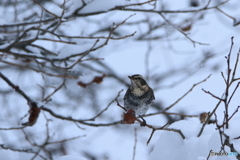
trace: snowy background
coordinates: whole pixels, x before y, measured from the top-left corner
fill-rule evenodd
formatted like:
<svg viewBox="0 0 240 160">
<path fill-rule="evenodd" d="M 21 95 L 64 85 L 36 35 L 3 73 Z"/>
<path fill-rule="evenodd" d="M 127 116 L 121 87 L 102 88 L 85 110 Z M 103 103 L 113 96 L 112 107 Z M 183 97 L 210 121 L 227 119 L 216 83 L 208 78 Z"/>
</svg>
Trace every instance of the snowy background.
<svg viewBox="0 0 240 160">
<path fill-rule="evenodd" d="M 222 127 L 220 133 L 215 124 L 207 124 L 200 137 L 198 137 L 202 124 L 199 120 L 199 115 L 204 112 L 212 112 L 219 100 L 202 91 L 202 88 L 220 98 L 225 93 L 226 87 L 221 71 L 227 77 L 227 59 L 230 49 L 232 36 L 234 43 L 231 54 L 230 69 L 234 69 L 240 45 L 240 1 L 236 0 L 225 1 L 221 0 L 159 0 L 155 1 L 133 0 L 128 1 L 122 0 L 54 0 L 34 1 L 18 0 L 14 1 L 2 0 L 0 6 L 0 72 L 13 83 L 21 88 L 41 109 L 36 123 L 31 126 L 22 126 L 28 119 L 29 106 L 25 98 L 8 85 L 4 80 L 0 78 L 0 146 L 0 159 L 14 160 L 18 159 L 91 160 L 121 160 L 125 159 L 146 160 L 174 160 L 178 159 L 191 160 L 229 160 L 240 158 L 235 156 L 209 156 L 210 151 L 217 152 L 240 152 L 240 140 L 235 138 L 240 136 L 239 124 L 240 116 L 238 111 L 229 122 L 229 128 Z M 170 122 L 165 128 L 182 130 L 185 140 L 177 132 L 162 130 L 156 130 L 147 146 L 152 129 L 145 127 L 140 127 L 139 123 L 128 125 L 121 122 L 123 111 L 114 100 L 120 92 L 118 100 L 123 105 L 123 97 L 130 82 L 127 76 L 141 73 L 155 92 L 155 101 L 152 107 L 148 110 L 147 114 L 158 113 L 144 117 L 148 124 L 158 128 Z M 229 105 L 229 117 L 233 114 L 239 105 L 240 93 L 237 89 Z M 224 103 L 222 102 L 211 119 L 214 120 L 217 115 L 218 125 L 222 125 L 224 121 Z M 206 79 L 180 100 L 163 115 L 162 111 L 173 104 L 196 84 Z M 100 77 L 104 74 L 101 84 L 94 83 L 87 85 L 96 77 Z M 222 145 L 226 138 L 224 135 L 229 136 L 229 144 L 233 144 L 234 151 L 227 145 Z M 240 80 L 236 80 L 229 89 L 230 96 Z M 237 67 L 235 78 L 240 77 Z M 53 111 L 55 115 L 49 114 L 49 110 Z M 87 84 L 85 89 L 81 84 Z"/>
</svg>

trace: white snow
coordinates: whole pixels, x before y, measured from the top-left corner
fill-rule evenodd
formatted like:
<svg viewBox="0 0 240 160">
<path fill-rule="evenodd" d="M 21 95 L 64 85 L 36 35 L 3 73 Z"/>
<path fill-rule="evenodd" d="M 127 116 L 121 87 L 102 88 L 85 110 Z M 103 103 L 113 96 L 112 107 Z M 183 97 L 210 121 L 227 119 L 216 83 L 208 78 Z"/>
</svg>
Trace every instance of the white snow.
<svg viewBox="0 0 240 160">
<path fill-rule="evenodd" d="M 175 160 L 179 159 L 186 160 L 195 160 L 193 159 L 202 160 L 206 160 L 211 149 L 214 152 L 219 152 L 221 147 L 221 143 L 219 133 L 215 128 L 213 124 L 206 126 L 203 133 L 200 137 L 197 137 L 197 134 L 202 125 L 202 124 L 194 122 L 190 120 L 182 120 L 177 122 L 176 122 L 169 126 L 169 128 L 176 128 L 180 127 L 183 134 L 186 135 L 186 139 L 182 139 L 182 138 L 178 133 L 166 131 L 162 131 L 158 140 L 158 141 L 154 147 L 154 149 L 150 155 L 149 160 Z M 223 159 L 236 160 L 236 156 L 210 156 L 209 160 Z M 226 151 L 230 152 L 229 148 L 226 146 Z M 195 131 L 198 127 L 198 132 Z"/>
<path fill-rule="evenodd" d="M 63 9 L 59 7 L 59 5 L 52 3 L 46 3 L 48 4 L 43 7 L 46 9 L 46 13 L 47 12 L 53 16 L 57 16 L 60 17 L 62 15 Z"/>
<path fill-rule="evenodd" d="M 93 12 L 106 11 L 117 6 L 123 5 L 127 3 L 129 1 L 121 0 L 95 0 L 91 2 L 88 5 L 82 9 L 79 13 L 89 13 Z"/>
<path fill-rule="evenodd" d="M 81 157 L 78 155 L 64 155 L 66 156 L 62 156 L 57 159 L 59 160 L 88 160 L 85 158 Z"/>
<path fill-rule="evenodd" d="M 88 17 L 78 17 L 65 22 L 53 33 L 71 36 L 108 36 L 108 31 L 97 32 L 100 28 L 104 28 L 121 22 L 131 15 L 136 14 L 127 21 L 128 24 L 120 27 L 115 31 L 123 36 L 137 31 L 135 36 L 117 41 L 110 39 L 107 45 L 96 51 L 90 53 L 93 57 L 104 58 L 103 63 L 110 67 L 113 72 L 128 83 L 128 75 L 137 74 L 146 75 L 146 55 L 149 46 L 153 47 L 149 56 L 149 65 L 150 75 L 148 82 L 155 91 L 156 103 L 161 103 L 164 108 L 169 106 L 190 89 L 192 85 L 212 74 L 211 78 L 196 87 L 182 100 L 168 111 L 178 113 L 182 111 L 190 115 L 197 115 L 202 112 L 212 111 L 218 100 L 203 92 L 202 87 L 220 97 L 225 90 L 225 83 L 221 76 L 220 69 L 226 76 L 226 60 L 224 56 L 228 55 L 230 44 L 230 37 L 234 35 L 234 45 L 232 55 L 234 62 L 240 46 L 239 26 L 233 27 L 232 20 L 214 10 L 209 10 L 203 19 L 199 20 L 188 33 L 189 37 L 199 42 L 210 43 L 208 46 L 198 45 L 194 48 L 192 43 L 183 35 L 170 26 L 164 25 L 153 33 L 146 35 L 150 37 L 156 35 L 163 35 L 163 39 L 147 41 L 137 41 L 138 36 L 146 32 L 148 25 L 154 25 L 165 21 L 157 14 L 149 13 L 116 11 Z M 220 136 L 215 124 L 206 125 L 201 137 L 197 137 L 202 125 L 197 118 L 188 118 L 174 123 L 167 127 L 181 130 L 187 139 L 183 139 L 178 133 L 170 131 L 156 131 L 147 147 L 146 143 L 151 133 L 151 129 L 134 124 L 132 125 L 120 124 L 116 126 L 102 127 L 92 127 L 80 124 L 83 129 L 78 128 L 74 123 L 57 119 L 45 112 L 45 115 L 41 113 L 37 122 L 33 127 L 28 127 L 27 130 L 36 144 L 41 145 L 46 137 L 46 116 L 49 120 L 50 130 L 50 140 L 56 141 L 80 135 L 86 134 L 87 136 L 79 139 L 66 142 L 66 156 L 53 157 L 54 160 L 85 160 L 82 154 L 83 149 L 97 155 L 107 155 L 107 159 L 119 160 L 132 159 L 133 149 L 135 138 L 133 129 L 137 128 L 137 140 L 135 160 L 206 160 L 210 151 L 218 153 L 221 147 Z M 71 71 L 82 74 L 78 80 L 66 80 L 72 82 L 62 88 L 67 89 L 69 93 L 63 94 L 61 90 L 52 96 L 52 101 L 48 103 L 37 103 L 50 108 L 59 115 L 81 119 L 92 117 L 98 113 L 91 108 L 94 100 L 100 111 L 107 106 L 115 97 L 119 90 L 125 89 L 119 98 L 120 104 L 127 87 L 111 77 L 107 77 L 101 84 L 94 84 L 86 88 L 82 88 L 77 85 L 77 81 L 90 82 L 99 73 L 76 65 Z M 53 92 L 62 82 L 61 78 L 48 77 L 43 74 L 28 72 L 19 74 L 9 67 L 5 72 L 6 65 L 1 63 L 2 72 L 23 89 L 35 100 L 40 102 L 42 98 Z M 1 106 L 1 127 L 17 126 L 20 120 L 27 121 L 27 117 L 21 119 L 28 111 L 29 107 L 24 99 L 16 93 L 8 98 L 0 97 Z M 70 44 L 41 40 L 32 43 L 48 49 L 57 54 L 54 58 L 62 58 L 89 50 L 97 39 L 60 38 L 64 40 L 73 42 L 77 44 Z M 86 0 L 87 5 L 78 14 L 106 11 L 120 5 L 145 2 L 141 0 Z M 14 8 L 8 9 L 0 6 L 0 25 L 9 24 L 19 24 L 22 19 L 36 12 L 40 20 L 41 13 L 40 7 L 30 8 L 27 12 L 22 11 L 17 22 L 13 22 L 14 16 Z M 32 147 L 26 139 L 22 132 L 0 130 L 0 144 L 17 143 L 19 148 L 28 148 Z M 230 128 L 224 130 L 236 150 L 240 154 L 240 139 L 234 139 L 240 136 L 240 110 L 230 122 Z M 176 70 L 186 64 L 192 70 L 200 70 L 195 74 L 180 82 L 178 82 L 186 73 L 181 73 L 158 83 L 153 82 L 152 76 L 156 76 Z M 87 123 L 108 123 L 120 120 L 123 110 L 113 103 L 103 116 Z M 186 5 L 188 1 L 165 0 L 167 1 L 158 1 L 157 9 L 163 6 L 170 10 L 181 10 L 198 9 L 206 4 L 202 3 L 198 8 L 190 8 Z M 31 159 L 32 155 L 0 149 L 0 159 L 14 160 L 18 158 L 23 159 Z M 238 0 L 231 0 L 224 11 L 239 20 L 240 9 Z M 82 6 L 82 0 L 66 0 L 65 17 L 70 16 L 74 11 Z M 147 124 L 161 126 L 167 123 L 165 117 L 161 115 L 146 117 Z M 184 18 L 191 13 L 171 14 L 165 14 L 169 21 L 177 25 Z M 64 1 L 55 0 L 56 4 L 48 4 L 44 7 L 60 17 L 62 9 L 58 6 Z M 240 93 L 238 88 L 230 104 L 229 112 L 230 116 L 239 104 Z M 207 52 L 211 52 L 215 57 L 209 61 L 200 64 L 196 63 Z M 235 160 L 236 156 L 210 156 L 209 160 Z M 220 125 L 224 116 L 224 105 L 222 103 L 216 112 Z M 99 65 L 90 61 L 84 63 L 105 73 L 106 69 Z M 10 87 L 0 78 L 1 91 L 8 91 Z M 37 48 L 28 45 L 27 49 L 31 50 L 35 55 L 42 56 Z M 92 88 L 97 89 L 97 98 L 93 99 L 89 93 Z M 59 40 L 58 38 L 50 34 L 45 34 L 38 37 Z M 36 38 L 37 31 L 31 31 L 26 39 Z M 149 24 L 132 25 L 130 23 L 148 20 Z M 211 67 L 216 64 L 220 66 L 216 73 Z M 0 45 L 0 49 L 6 48 L 11 42 Z M 19 54 L 27 54 L 19 49 L 12 49 Z M 136 8 L 154 8 L 150 4 Z M 155 113 L 156 109 L 151 107 L 147 113 Z M 41 26 L 44 30 L 49 26 L 42 22 Z M 231 153 L 229 147 L 225 147 L 225 152 Z M 177 83 L 175 87 L 169 88 L 165 87 Z M 11 58 L 8 62 L 15 62 L 16 58 Z M 100 39 L 99 45 L 103 43 L 106 39 Z M 73 64 L 78 57 L 70 59 Z M 3 58 L 8 53 L 1 53 Z M 77 101 L 73 101 L 74 97 L 78 97 Z M 211 7 L 217 2 L 212 1 Z M 47 68 L 50 64 L 44 64 Z M 235 74 L 239 77 L 239 71 Z M 28 68 L 28 63 L 24 63 Z M 46 86 L 46 90 L 41 89 Z M 37 157 L 37 160 L 43 158 Z"/>
</svg>

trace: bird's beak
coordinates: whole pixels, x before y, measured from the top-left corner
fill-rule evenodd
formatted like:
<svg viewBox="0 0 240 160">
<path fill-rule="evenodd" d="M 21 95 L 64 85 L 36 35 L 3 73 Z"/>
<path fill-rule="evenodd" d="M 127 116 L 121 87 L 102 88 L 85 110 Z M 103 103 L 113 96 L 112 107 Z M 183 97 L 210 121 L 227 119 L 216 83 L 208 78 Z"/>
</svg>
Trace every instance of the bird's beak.
<svg viewBox="0 0 240 160">
<path fill-rule="evenodd" d="M 127 77 L 132 80 L 132 77 L 130 76 Z"/>
</svg>

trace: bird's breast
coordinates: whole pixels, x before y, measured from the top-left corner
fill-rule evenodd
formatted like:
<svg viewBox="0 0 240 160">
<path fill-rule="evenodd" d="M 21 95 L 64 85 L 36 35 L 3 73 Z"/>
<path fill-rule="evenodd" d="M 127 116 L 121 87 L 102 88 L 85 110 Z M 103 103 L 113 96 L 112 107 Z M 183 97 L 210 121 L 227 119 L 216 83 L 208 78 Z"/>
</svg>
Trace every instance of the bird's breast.
<svg viewBox="0 0 240 160">
<path fill-rule="evenodd" d="M 143 95 L 145 92 L 145 90 L 140 88 L 135 88 L 132 90 L 132 94 L 136 95 L 134 96 L 139 96 L 139 97 Z"/>
</svg>

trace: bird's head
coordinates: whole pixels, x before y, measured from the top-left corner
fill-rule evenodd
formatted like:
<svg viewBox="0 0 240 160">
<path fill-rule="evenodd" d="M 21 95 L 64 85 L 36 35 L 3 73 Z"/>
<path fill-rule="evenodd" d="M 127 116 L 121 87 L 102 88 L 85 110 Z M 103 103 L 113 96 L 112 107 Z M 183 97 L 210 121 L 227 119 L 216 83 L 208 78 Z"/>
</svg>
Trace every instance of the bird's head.
<svg viewBox="0 0 240 160">
<path fill-rule="evenodd" d="M 128 76 L 131 81 L 131 87 L 132 89 L 141 88 L 148 88 L 148 84 L 147 83 L 141 75 L 137 74 L 130 76 Z"/>
</svg>

